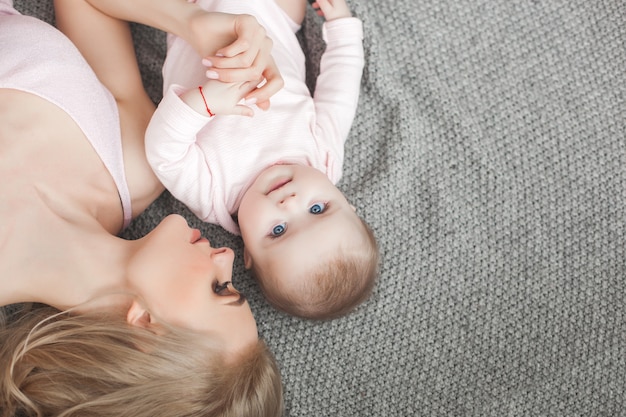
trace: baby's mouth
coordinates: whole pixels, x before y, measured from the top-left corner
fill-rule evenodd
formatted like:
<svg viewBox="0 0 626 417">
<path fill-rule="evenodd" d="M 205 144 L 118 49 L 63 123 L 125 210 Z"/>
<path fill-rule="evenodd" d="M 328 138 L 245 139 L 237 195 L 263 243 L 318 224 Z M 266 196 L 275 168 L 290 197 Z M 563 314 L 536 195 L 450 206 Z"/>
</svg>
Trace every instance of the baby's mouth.
<svg viewBox="0 0 626 417">
<path fill-rule="evenodd" d="M 267 193 L 268 194 L 272 193 L 272 192 L 277 190 L 281 188 L 293 180 L 289 179 L 288 177 L 287 179 L 283 178 L 278 181 L 271 187 Z"/>
</svg>

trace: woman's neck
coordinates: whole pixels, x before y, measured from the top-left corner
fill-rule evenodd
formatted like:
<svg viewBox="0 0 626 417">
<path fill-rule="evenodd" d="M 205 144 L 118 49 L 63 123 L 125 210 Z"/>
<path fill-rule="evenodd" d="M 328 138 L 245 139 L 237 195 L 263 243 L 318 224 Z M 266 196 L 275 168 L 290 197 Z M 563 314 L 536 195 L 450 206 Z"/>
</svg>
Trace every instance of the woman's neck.
<svg viewBox="0 0 626 417">
<path fill-rule="evenodd" d="M 31 205 L 24 216 L 13 216 L 10 226 L 2 225 L 2 239 L 0 255 L 0 287 L 4 289 L 0 295 L 0 305 L 31 301 L 45 303 L 61 309 L 72 307 L 107 293 L 118 291 L 124 288 L 124 274 L 127 251 L 129 242 L 110 234 L 95 221 L 88 222 L 84 219 L 65 219 L 42 207 L 35 208 Z"/>
</svg>

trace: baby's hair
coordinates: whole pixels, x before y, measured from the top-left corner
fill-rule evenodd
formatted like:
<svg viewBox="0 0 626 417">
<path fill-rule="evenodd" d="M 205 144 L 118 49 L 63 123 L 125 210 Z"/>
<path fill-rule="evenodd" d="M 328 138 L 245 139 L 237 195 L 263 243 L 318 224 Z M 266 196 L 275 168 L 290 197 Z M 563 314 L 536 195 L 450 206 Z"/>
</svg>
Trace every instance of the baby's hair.
<svg viewBox="0 0 626 417">
<path fill-rule="evenodd" d="M 306 278 L 299 280 L 304 283 L 289 291 L 270 277 L 265 276 L 265 272 L 253 262 L 252 271 L 269 303 L 279 310 L 303 318 L 321 320 L 328 320 L 340 317 L 349 313 L 370 297 L 378 275 L 380 254 L 374 233 L 364 221 L 360 218 L 364 233 L 360 234 L 364 237 L 358 250 L 345 251 L 337 250 L 337 256 L 332 259 L 323 259 L 312 271 L 308 271 Z"/>
<path fill-rule="evenodd" d="M 277 417 L 281 415 L 283 407 L 282 388 L 279 371 L 274 358 L 262 340 L 243 350 L 232 360 L 226 361 L 223 352 L 207 343 L 206 336 L 180 329 L 168 328 L 166 334 L 155 334 L 148 330 L 128 325 L 122 316 L 86 314 L 77 315 L 59 314 L 57 310 L 47 306 L 32 311 L 0 328 L 0 417 L 52 415 L 62 417 L 92 415 L 105 416 L 220 416 L 224 417 L 239 416 Z"/>
</svg>

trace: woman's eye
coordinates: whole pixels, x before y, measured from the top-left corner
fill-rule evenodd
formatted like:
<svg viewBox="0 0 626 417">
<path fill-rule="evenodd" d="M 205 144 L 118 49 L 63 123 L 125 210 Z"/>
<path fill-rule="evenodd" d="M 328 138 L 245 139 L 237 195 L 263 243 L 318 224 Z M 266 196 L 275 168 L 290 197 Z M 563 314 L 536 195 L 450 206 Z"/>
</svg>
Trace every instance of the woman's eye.
<svg viewBox="0 0 626 417">
<path fill-rule="evenodd" d="M 214 290 L 215 293 L 221 296 L 226 296 L 234 294 L 239 294 L 239 292 L 232 286 L 232 282 L 231 281 L 223 282 L 225 283 L 220 283 L 216 281 L 213 286 Z"/>
<path fill-rule="evenodd" d="M 275 225 L 272 229 L 270 234 L 272 237 L 276 237 L 280 236 L 285 233 L 286 229 L 286 223 L 280 223 L 282 224 Z"/>
<path fill-rule="evenodd" d="M 327 203 L 315 203 L 309 208 L 309 212 L 312 214 L 319 214 L 323 213 L 326 209 L 327 205 Z"/>
<path fill-rule="evenodd" d="M 219 295 L 227 288 L 227 284 L 220 284 L 220 283 L 216 281 L 213 286 L 214 292 Z"/>
</svg>

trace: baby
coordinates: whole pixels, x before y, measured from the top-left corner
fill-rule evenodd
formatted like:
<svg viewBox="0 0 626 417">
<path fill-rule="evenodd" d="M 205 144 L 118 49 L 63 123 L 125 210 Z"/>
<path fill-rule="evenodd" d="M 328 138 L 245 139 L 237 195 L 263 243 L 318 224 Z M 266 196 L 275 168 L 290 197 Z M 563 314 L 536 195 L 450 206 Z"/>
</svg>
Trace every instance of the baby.
<svg viewBox="0 0 626 417">
<path fill-rule="evenodd" d="M 273 42 L 272 56 L 284 80 L 284 88 L 271 98 L 271 108 L 264 111 L 244 98 L 256 85 L 227 83 L 216 80 L 218 73 L 183 40 L 172 36 L 168 37 L 168 53 L 163 67 L 164 96 L 146 132 L 146 150 L 149 161 L 157 176 L 175 197 L 183 202 L 203 221 L 219 224 L 230 232 L 241 235 L 244 242 L 244 263 L 253 273 L 270 303 L 280 310 L 305 318 L 328 319 L 343 316 L 370 296 L 378 271 L 379 252 L 373 233 L 334 184 L 341 178 L 344 147 L 356 110 L 363 66 L 362 22 L 352 16 L 345 0 L 319 0 L 312 4 L 325 19 L 323 31 L 326 49 L 321 59 L 314 97 L 310 93 L 305 82 L 305 57 L 296 37 L 306 11 L 306 0 L 199 0 L 200 6 L 206 10 L 254 16 L 266 29 Z"/>
</svg>

